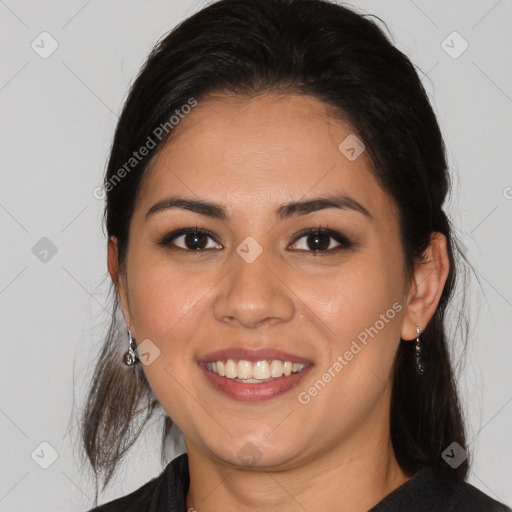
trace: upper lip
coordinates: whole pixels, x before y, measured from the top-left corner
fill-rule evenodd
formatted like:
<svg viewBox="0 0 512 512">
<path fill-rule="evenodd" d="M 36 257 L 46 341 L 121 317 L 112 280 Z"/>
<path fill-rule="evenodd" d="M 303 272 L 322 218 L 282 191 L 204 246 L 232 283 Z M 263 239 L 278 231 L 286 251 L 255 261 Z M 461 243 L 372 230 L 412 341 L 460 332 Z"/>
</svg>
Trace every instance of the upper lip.
<svg viewBox="0 0 512 512">
<path fill-rule="evenodd" d="M 308 364 L 313 363 L 309 359 L 279 350 L 268 348 L 251 349 L 240 347 L 234 347 L 215 351 L 214 351 L 202 356 L 198 360 L 199 363 L 204 363 L 217 361 L 221 361 L 229 359 L 238 360 L 244 360 L 252 362 L 267 360 L 275 360 L 288 361 L 294 363 L 299 363 Z"/>
</svg>

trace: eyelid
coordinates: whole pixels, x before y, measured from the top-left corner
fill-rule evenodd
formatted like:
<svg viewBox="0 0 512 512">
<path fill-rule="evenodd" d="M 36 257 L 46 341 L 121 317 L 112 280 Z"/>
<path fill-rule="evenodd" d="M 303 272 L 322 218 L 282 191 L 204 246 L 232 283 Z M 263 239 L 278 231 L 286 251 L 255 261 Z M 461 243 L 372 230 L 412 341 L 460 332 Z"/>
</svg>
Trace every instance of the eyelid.
<svg viewBox="0 0 512 512">
<path fill-rule="evenodd" d="M 355 245 L 348 237 L 341 233 L 335 230 L 329 228 L 323 227 L 318 227 L 314 228 L 308 228 L 303 230 L 296 234 L 292 242 L 292 245 L 297 243 L 297 241 L 306 236 L 320 233 L 321 234 L 328 236 L 333 239 L 339 244 L 333 248 L 321 251 L 307 250 L 300 249 L 297 251 L 303 252 L 307 252 L 317 254 L 328 254 L 335 251 L 339 249 L 347 249 L 351 248 Z"/>
<path fill-rule="evenodd" d="M 166 234 L 158 241 L 158 245 L 164 247 L 168 247 L 172 245 L 174 249 L 180 250 L 188 252 L 194 252 L 194 253 L 207 251 L 213 249 L 203 249 L 199 250 L 185 249 L 172 244 L 173 241 L 177 238 L 184 235 L 197 233 L 205 235 L 212 239 L 215 243 L 223 247 L 215 235 L 208 230 L 196 226 L 192 228 L 190 227 L 177 229 Z M 219 248 L 214 250 L 220 250 Z"/>
</svg>

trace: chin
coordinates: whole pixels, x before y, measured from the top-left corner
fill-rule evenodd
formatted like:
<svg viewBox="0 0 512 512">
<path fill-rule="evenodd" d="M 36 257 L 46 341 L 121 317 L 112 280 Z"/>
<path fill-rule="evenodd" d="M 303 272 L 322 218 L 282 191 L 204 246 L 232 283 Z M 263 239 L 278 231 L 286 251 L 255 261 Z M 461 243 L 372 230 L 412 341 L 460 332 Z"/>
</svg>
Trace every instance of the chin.
<svg viewBox="0 0 512 512">
<path fill-rule="evenodd" d="M 283 443 L 270 443 L 266 440 L 257 439 L 252 436 L 236 436 L 236 440 L 232 439 L 229 443 L 223 443 L 219 446 L 210 446 L 209 449 L 214 456 L 230 466 L 242 467 L 265 470 L 283 468 L 290 466 L 300 456 L 303 451 L 299 446 L 292 447 Z M 225 449 L 229 445 L 229 451 Z"/>
</svg>

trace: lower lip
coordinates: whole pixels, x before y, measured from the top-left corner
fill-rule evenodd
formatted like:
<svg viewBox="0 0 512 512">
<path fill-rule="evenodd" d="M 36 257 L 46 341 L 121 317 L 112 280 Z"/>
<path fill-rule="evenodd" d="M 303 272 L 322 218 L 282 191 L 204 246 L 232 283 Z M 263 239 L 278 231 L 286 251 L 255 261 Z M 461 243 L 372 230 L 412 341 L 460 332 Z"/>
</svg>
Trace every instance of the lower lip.
<svg viewBox="0 0 512 512">
<path fill-rule="evenodd" d="M 271 381 L 259 383 L 248 383 L 238 382 L 233 379 L 223 377 L 207 369 L 204 363 L 198 364 L 211 384 L 219 391 L 231 398 L 240 401 L 254 402 L 272 399 L 285 393 L 291 390 L 297 386 L 299 382 L 312 367 L 312 365 L 308 365 L 300 372 L 287 376 L 276 378 Z"/>
</svg>

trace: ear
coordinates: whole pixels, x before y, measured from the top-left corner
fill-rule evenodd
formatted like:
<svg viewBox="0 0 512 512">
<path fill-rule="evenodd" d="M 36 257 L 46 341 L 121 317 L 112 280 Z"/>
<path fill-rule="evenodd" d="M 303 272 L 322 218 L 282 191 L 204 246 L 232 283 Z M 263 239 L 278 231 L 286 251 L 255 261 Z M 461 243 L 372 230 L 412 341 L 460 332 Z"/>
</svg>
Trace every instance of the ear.
<svg viewBox="0 0 512 512">
<path fill-rule="evenodd" d="M 442 233 L 434 232 L 431 236 L 430 243 L 423 255 L 423 260 L 416 265 L 409 287 L 405 317 L 400 338 L 410 340 L 417 338 L 416 325 L 422 332 L 434 314 L 442 294 L 449 271 L 449 258 L 447 248 L 446 238 Z"/>
<path fill-rule="evenodd" d="M 117 238 L 113 236 L 109 238 L 108 245 L 108 259 L 107 264 L 109 273 L 115 287 L 122 310 L 126 325 L 130 328 L 131 320 L 129 312 L 126 280 L 124 274 L 120 271 L 118 253 L 118 242 Z"/>
</svg>

